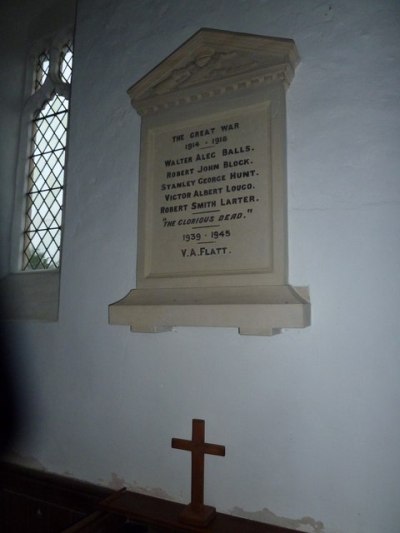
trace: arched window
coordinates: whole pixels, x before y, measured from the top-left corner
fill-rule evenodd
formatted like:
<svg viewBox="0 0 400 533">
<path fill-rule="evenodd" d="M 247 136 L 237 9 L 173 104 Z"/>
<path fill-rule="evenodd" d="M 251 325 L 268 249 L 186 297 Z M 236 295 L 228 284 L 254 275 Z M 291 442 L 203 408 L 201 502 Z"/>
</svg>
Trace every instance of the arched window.
<svg viewBox="0 0 400 533">
<path fill-rule="evenodd" d="M 2 43 L 5 53 L 1 55 L 1 80 L 2 138 L 0 164 L 4 193 L 1 201 L 0 318 L 11 319 L 57 321 L 59 313 L 65 195 L 65 187 L 67 179 L 68 139 L 73 53 L 73 38 L 75 31 L 76 0 L 63 0 L 63 2 L 25 2 L 23 11 L 12 2 L 6 2 L 5 15 L 1 21 L 1 28 L 10 26 L 10 30 L 6 31 Z M 17 16 L 21 16 L 21 24 L 12 25 Z"/>
<path fill-rule="evenodd" d="M 25 209 L 20 262 L 22 271 L 35 270 L 60 269 L 65 171 L 65 161 L 68 132 L 68 117 L 73 55 L 72 41 L 68 40 L 58 47 L 54 42 L 49 50 L 41 50 L 35 57 L 32 93 L 28 98 L 27 107 L 31 111 L 29 151 L 25 191 Z"/>
</svg>

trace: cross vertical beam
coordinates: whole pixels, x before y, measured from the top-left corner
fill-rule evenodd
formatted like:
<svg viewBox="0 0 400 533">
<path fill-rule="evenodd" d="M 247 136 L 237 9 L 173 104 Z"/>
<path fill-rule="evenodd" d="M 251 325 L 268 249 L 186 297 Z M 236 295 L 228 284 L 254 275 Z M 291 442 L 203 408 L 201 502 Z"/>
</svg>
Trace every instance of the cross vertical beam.
<svg viewBox="0 0 400 533">
<path fill-rule="evenodd" d="M 205 441 L 205 420 L 192 419 L 192 441 L 183 439 L 173 438 L 171 444 L 172 448 L 184 450 L 191 452 L 191 465 L 192 469 L 191 486 L 191 502 L 185 509 L 181 515 L 181 520 L 191 525 L 206 526 L 214 518 L 216 511 L 214 507 L 204 506 L 204 455 L 208 454 L 221 456 L 225 456 L 225 447 L 220 445 L 207 443 Z"/>
</svg>

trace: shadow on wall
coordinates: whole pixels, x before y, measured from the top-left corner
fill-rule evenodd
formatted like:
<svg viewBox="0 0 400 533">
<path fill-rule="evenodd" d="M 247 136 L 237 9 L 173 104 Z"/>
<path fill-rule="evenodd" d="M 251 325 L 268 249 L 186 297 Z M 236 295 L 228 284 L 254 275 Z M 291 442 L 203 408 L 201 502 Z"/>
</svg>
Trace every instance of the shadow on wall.
<svg viewBox="0 0 400 533">
<path fill-rule="evenodd" d="M 5 330 L 3 324 L 0 324 L 0 461 L 8 451 L 9 452 L 17 437 L 17 434 L 21 426 L 21 407 L 17 390 L 15 375 L 13 371 L 13 361 L 12 357 L 13 353 L 13 345 L 12 340 Z"/>
</svg>

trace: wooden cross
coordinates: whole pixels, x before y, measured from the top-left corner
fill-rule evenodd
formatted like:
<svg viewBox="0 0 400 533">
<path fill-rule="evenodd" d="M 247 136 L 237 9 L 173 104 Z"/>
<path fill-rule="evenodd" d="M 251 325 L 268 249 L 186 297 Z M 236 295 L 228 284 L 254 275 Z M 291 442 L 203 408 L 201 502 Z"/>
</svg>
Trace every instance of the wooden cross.
<svg viewBox="0 0 400 533">
<path fill-rule="evenodd" d="M 197 526 L 206 526 L 214 518 L 216 511 L 214 507 L 204 506 L 204 455 L 208 454 L 221 456 L 225 456 L 225 447 L 220 445 L 207 443 L 205 441 L 205 420 L 192 419 L 192 441 L 175 438 L 172 439 L 172 448 L 189 451 L 192 453 L 191 460 L 192 464 L 191 495 L 191 502 L 180 515 L 181 520 L 186 523 Z"/>
</svg>

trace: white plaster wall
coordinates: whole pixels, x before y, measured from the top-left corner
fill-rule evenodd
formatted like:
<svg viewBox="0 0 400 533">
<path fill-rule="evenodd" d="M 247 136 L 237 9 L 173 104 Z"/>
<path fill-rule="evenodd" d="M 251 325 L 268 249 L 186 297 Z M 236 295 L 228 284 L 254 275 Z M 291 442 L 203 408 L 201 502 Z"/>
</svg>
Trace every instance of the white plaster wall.
<svg viewBox="0 0 400 533">
<path fill-rule="evenodd" d="M 29 26 L 29 21 L 22 17 L 20 24 L 20 32 L 14 32 L 12 29 L 15 11 L 5 10 L 0 12 L 1 36 L 0 43 L 0 112 L 1 116 L 0 127 L 0 175 L 1 185 L 0 234 L 0 279 L 8 273 L 8 258 L 9 236 L 11 225 L 13 200 L 14 196 L 14 180 L 16 169 L 16 164 L 18 143 L 20 107 L 22 102 L 24 85 L 24 60 L 26 52 L 26 36 Z"/>
<path fill-rule="evenodd" d="M 79 0 L 78 8 L 64 248 L 59 323 L 11 323 L 21 393 L 26 403 L 26 428 L 16 448 L 16 461 L 39 465 L 47 470 L 115 487 L 126 486 L 185 502 L 189 497 L 189 454 L 170 449 L 170 437 L 190 437 L 191 418 L 206 418 L 206 439 L 226 445 L 226 458 L 211 457 L 206 460 L 206 501 L 223 511 L 271 521 L 304 531 L 333 533 L 395 533 L 400 530 L 400 482 L 399 289 L 400 285 L 399 148 L 399 3 L 392 1 L 209 0 Z M 173 332 L 155 335 L 130 333 L 128 328 L 107 325 L 107 305 L 125 295 L 135 284 L 139 119 L 130 105 L 126 90 L 202 26 L 295 39 L 302 59 L 288 93 L 288 139 L 290 282 L 294 285 L 310 285 L 313 314 L 311 328 L 268 338 L 240 337 L 235 329 L 179 328 Z"/>
</svg>

